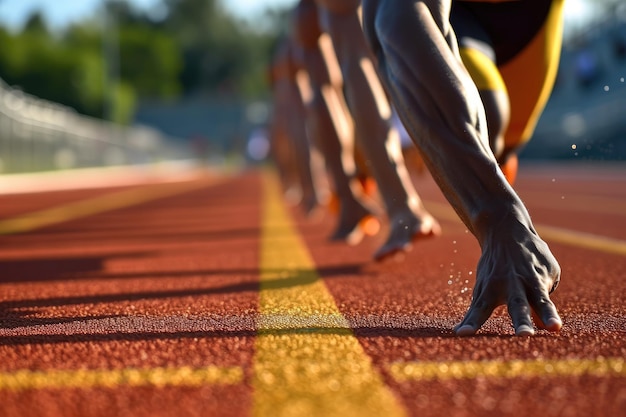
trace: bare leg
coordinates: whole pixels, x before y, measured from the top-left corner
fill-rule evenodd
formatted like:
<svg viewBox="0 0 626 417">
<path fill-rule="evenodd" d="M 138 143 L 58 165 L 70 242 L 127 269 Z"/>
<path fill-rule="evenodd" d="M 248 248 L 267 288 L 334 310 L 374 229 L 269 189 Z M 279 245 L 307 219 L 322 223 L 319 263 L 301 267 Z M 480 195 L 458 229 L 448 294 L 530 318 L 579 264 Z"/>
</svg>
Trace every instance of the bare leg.
<svg viewBox="0 0 626 417">
<path fill-rule="evenodd" d="M 320 175 L 312 163 L 311 156 L 310 147 L 305 126 L 305 110 L 301 97 L 298 93 L 297 86 L 292 85 L 293 89 L 289 89 L 292 96 L 289 101 L 292 105 L 288 114 L 289 116 L 288 125 L 290 136 L 294 145 L 295 163 L 302 194 L 300 205 L 303 210 L 307 215 L 311 215 L 320 205 L 320 200 L 323 200 L 319 179 L 314 177 Z"/>
<path fill-rule="evenodd" d="M 456 330 L 459 335 L 475 334 L 498 305 L 506 304 L 517 335 L 534 334 L 531 311 L 535 312 L 540 321 L 537 325 L 557 332 L 563 324 L 549 296 L 560 280 L 560 267 L 546 244 L 536 233 L 526 208 L 504 177 L 490 148 L 483 107 L 477 89 L 461 63 L 453 31 L 448 22 L 450 1 L 438 0 L 415 1 L 381 0 L 364 0 L 363 19 L 365 33 L 376 56 L 379 72 L 387 86 L 401 118 L 435 179 L 451 204 L 480 244 L 482 253 L 477 270 L 477 279 L 470 308 Z"/>
<path fill-rule="evenodd" d="M 297 49 L 296 53 L 303 69 L 307 71 L 310 80 L 311 96 L 307 102 L 307 126 L 312 139 L 323 155 L 339 199 L 339 219 L 337 228 L 331 238 L 335 240 L 345 240 L 352 244 L 357 243 L 363 235 L 359 224 L 373 215 L 360 201 L 361 191 L 356 181 L 353 146 L 353 125 L 345 112 L 345 102 L 337 86 L 337 79 L 340 75 L 338 68 L 334 68 L 328 58 L 335 55 L 333 51 L 324 48 L 333 45 L 320 42 L 321 33 L 317 21 L 317 12 L 314 2 L 303 0 L 296 8 L 294 17 L 295 25 L 294 38 Z"/>
<path fill-rule="evenodd" d="M 287 127 L 295 149 L 295 163 L 302 190 L 301 206 L 308 215 L 312 214 L 327 197 L 326 185 L 323 180 L 323 173 L 312 155 L 312 146 L 306 127 L 306 109 L 304 105 L 310 95 L 309 81 L 305 71 L 299 70 L 294 60 L 293 42 L 288 42 L 283 53 L 284 64 L 288 67 L 288 76 L 284 78 L 283 92 L 285 97 L 283 110 L 287 121 Z"/>
<path fill-rule="evenodd" d="M 293 163 L 294 157 L 293 146 L 288 135 L 286 126 L 287 120 L 280 116 L 275 116 L 270 122 L 270 127 L 269 132 L 271 157 L 276 167 L 283 187 L 283 191 L 289 200 L 293 203 L 291 195 L 293 195 L 296 187 L 298 195 L 301 191 L 296 176 L 296 171 Z M 274 106 L 275 115 L 279 112 L 280 105 L 278 101 L 276 93 L 274 92 Z"/>
<path fill-rule="evenodd" d="M 319 204 L 318 185 L 314 179 L 306 130 L 304 126 L 304 107 L 297 80 L 297 70 L 292 59 L 291 43 L 286 38 L 276 51 L 270 71 L 273 91 L 274 107 L 272 122 L 272 147 L 275 160 L 284 178 L 283 182 L 288 183 L 287 188 L 296 183 L 300 191 L 300 204 L 306 214 L 311 214 Z"/>
<path fill-rule="evenodd" d="M 346 98 L 355 121 L 356 133 L 375 179 L 380 186 L 379 190 L 385 205 L 390 223 L 390 233 L 386 242 L 374 255 L 375 259 L 382 259 L 399 251 L 407 250 L 414 239 L 441 233 L 437 222 L 425 209 L 414 187 L 404 163 L 399 135 L 392 123 L 392 113 L 387 97 L 375 71 L 369 49 L 364 38 L 358 14 L 360 0 L 316 0 L 320 11 L 320 19 L 323 29 L 332 37 L 345 82 Z"/>
</svg>

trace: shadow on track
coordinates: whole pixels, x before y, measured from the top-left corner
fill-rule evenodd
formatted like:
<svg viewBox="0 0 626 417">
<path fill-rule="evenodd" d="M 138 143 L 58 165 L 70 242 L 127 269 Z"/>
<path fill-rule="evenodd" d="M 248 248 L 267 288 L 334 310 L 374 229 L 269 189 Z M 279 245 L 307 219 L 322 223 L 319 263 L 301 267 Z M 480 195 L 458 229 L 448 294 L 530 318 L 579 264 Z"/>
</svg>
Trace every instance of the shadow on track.
<svg viewBox="0 0 626 417">
<path fill-rule="evenodd" d="M 66 334 L 43 334 L 0 336 L 0 346 L 14 346 L 34 344 L 57 344 L 101 342 L 173 340 L 190 339 L 216 339 L 267 336 L 278 336 L 304 334 L 322 334 L 342 336 L 351 336 L 355 333 L 358 338 L 365 330 L 369 337 L 420 338 L 455 338 L 454 333 L 449 329 L 430 327 L 411 329 L 403 329 L 380 327 L 350 329 L 342 328 L 307 327 L 301 328 L 268 330 L 244 329 L 193 331 L 162 331 L 148 332 L 142 331 L 134 332 L 88 333 Z"/>
</svg>

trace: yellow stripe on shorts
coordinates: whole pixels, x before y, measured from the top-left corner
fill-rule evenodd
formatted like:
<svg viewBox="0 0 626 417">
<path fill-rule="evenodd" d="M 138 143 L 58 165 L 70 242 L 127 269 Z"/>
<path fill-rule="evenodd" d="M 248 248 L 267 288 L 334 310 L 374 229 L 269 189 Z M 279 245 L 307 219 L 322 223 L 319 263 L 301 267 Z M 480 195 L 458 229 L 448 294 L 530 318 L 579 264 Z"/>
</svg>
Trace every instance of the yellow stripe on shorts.
<svg viewBox="0 0 626 417">
<path fill-rule="evenodd" d="M 499 71 L 494 62 L 478 50 L 472 48 L 462 47 L 460 49 L 460 54 L 463 62 L 471 77 L 479 90 L 500 91 L 507 91 L 507 88 L 501 76 Z"/>
</svg>

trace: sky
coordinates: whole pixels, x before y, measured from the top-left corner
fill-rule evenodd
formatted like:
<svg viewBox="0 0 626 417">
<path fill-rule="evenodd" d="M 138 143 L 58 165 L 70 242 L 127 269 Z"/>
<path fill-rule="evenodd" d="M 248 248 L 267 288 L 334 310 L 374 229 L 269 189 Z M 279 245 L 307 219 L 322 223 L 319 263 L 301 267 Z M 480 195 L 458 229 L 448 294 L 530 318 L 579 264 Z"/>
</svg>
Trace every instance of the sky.
<svg viewBox="0 0 626 417">
<path fill-rule="evenodd" d="M 0 22 L 13 28 L 20 28 L 23 23 L 34 10 L 42 10 L 49 24 L 55 28 L 61 28 L 70 23 L 95 14 L 97 10 L 104 0 L 0 0 Z M 240 17 L 250 17 L 268 7 L 288 6 L 295 5 L 298 0 L 225 0 L 225 5 Z M 566 0 L 566 23 L 577 24 L 591 14 L 593 0 Z M 141 8 L 150 8 L 158 4 L 159 0 L 127 0 Z"/>
<path fill-rule="evenodd" d="M 32 12 L 36 10 L 42 11 L 49 25 L 55 28 L 61 28 L 70 23 L 94 15 L 96 11 L 104 0 L 0 0 L 0 22 L 12 28 L 19 29 Z M 250 17 L 268 7 L 289 6 L 295 4 L 297 0 L 225 0 L 225 5 L 240 17 Z M 129 2 L 141 8 L 147 9 L 158 4 L 160 0 L 129 0 Z"/>
</svg>

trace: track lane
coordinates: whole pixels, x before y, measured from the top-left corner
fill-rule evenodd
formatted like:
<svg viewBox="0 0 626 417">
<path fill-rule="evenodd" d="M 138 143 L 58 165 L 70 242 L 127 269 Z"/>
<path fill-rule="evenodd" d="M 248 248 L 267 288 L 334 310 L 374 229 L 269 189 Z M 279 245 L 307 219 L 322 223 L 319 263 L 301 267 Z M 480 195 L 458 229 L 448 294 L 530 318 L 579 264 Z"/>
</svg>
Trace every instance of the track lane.
<svg viewBox="0 0 626 417">
<path fill-rule="evenodd" d="M 243 176 L 237 181 L 219 184 L 177 196 L 80 219 L 23 234 L 2 237 L 3 258 L 0 264 L 15 262 L 12 270 L 0 269 L 2 285 L 0 344 L 3 371 L 108 371 L 114 374 L 134 369 L 147 370 L 151 376 L 160 369 L 236 369 L 243 374 L 251 367 L 256 322 L 258 277 L 258 213 L 259 187 L 254 178 Z M 105 387 L 4 391 L 0 415 L 126 415 L 206 415 L 208 409 L 220 415 L 244 415 L 251 406 L 249 387 L 243 383 L 190 385 L 187 377 L 181 386 L 155 387 Z M 109 230 L 109 236 L 90 239 L 91 232 Z M 28 277 L 15 276 L 27 264 Z M 233 185 L 246 196 L 243 200 L 232 190 Z M 52 244 L 67 233 L 73 237 Z"/>
<path fill-rule="evenodd" d="M 450 211 L 442 220 L 443 234 L 440 238 L 416 243 L 412 252 L 399 262 L 370 263 L 368 257 L 383 241 L 378 237 L 362 244 L 364 250 L 356 251 L 325 243 L 324 239 L 332 230 L 308 225 L 304 219 L 301 227 L 320 269 L 331 271 L 323 275 L 338 304 L 368 353 L 386 376 L 387 382 L 400 394 L 412 415 L 530 415 L 534 413 L 545 415 L 602 415 L 622 412 L 626 403 L 626 391 L 623 387 L 623 360 L 626 355 L 624 336 L 626 325 L 624 310 L 626 287 L 620 278 L 626 271 L 626 257 L 614 251 L 598 250 L 571 239 L 566 243 L 548 240 L 563 269 L 563 280 L 553 298 L 564 320 L 563 332 L 555 336 L 543 331 L 531 339 L 515 339 L 505 308 L 499 308 L 483 329 L 480 337 L 459 341 L 450 331 L 469 305 L 470 291 L 479 254 L 478 245 Z M 486 375 L 467 381 L 447 377 L 444 371 L 436 381 L 408 380 L 399 381 L 393 367 L 430 367 L 446 361 L 469 366 L 522 360 L 539 363 L 546 369 L 554 369 L 564 360 L 581 361 L 568 377 L 545 374 L 537 377 L 495 378 Z M 577 372 L 604 358 L 617 360 L 615 369 L 600 377 L 590 375 L 574 376 Z M 442 205 L 445 201 L 430 179 L 418 179 L 416 183 L 425 200 Z M 561 215 L 573 234 L 579 233 L 580 213 L 563 210 Z M 612 223 L 616 236 L 624 236 L 626 222 Z M 582 195 L 597 195 L 599 187 L 595 184 L 590 190 L 575 188 Z M 544 216 L 537 216 L 531 199 L 527 201 L 535 221 L 550 221 Z M 592 205 L 586 216 L 606 218 L 604 213 L 595 213 Z M 535 191 L 537 183 L 551 183 L 550 179 L 532 184 Z M 342 270 L 341 265 L 346 263 L 352 267 Z M 622 170 L 610 175 L 624 175 Z"/>
<path fill-rule="evenodd" d="M 0 273 L 2 293 L 0 312 L 11 319 L 0 328 L 0 350 L 6 359 L 1 369 L 136 369 L 231 367 L 242 370 L 243 382 L 228 385 L 206 384 L 201 387 L 53 389 L 16 391 L 0 409 L 12 415 L 26 415 L 22 404 L 45 415 L 57 415 L 62 405 L 66 415 L 105 415 L 107 402 L 110 410 L 157 416 L 177 411 L 182 415 L 199 415 L 213 409 L 221 415 L 249 415 L 252 409 L 255 341 L 258 324 L 258 254 L 260 183 L 256 173 L 250 173 L 225 184 L 132 208 L 121 209 L 0 239 L 3 249 L 0 259 L 11 273 Z M 521 412 L 541 412 L 545 415 L 618 415 L 626 402 L 622 375 L 577 375 L 573 372 L 606 358 L 624 358 L 624 281 L 625 257 L 555 242 L 550 244 L 563 267 L 563 282 L 554 297 L 566 324 L 560 335 L 541 334 L 531 339 L 513 338 L 506 314 L 500 309 L 478 338 L 464 339 L 453 338 L 450 330 L 467 306 L 479 248 L 458 221 L 444 219 L 444 234 L 440 238 L 418 243 L 403 262 L 370 263 L 381 235 L 352 248 L 325 240 L 334 225 L 329 215 L 315 222 L 291 211 L 315 261 L 315 267 L 364 350 L 409 415 L 517 415 Z M 495 362 L 509 364 L 520 360 L 544 366 L 545 375 L 535 376 L 419 379 L 402 380 L 394 369 L 450 363 L 478 366 Z M 570 375 L 550 375 L 545 365 L 578 362 Z M 421 187 L 426 198 L 439 202 L 436 188 Z M 32 265 L 25 276 L 15 277 L 15 273 Z M 615 231 L 621 233 L 623 223 L 614 224 Z"/>
</svg>

